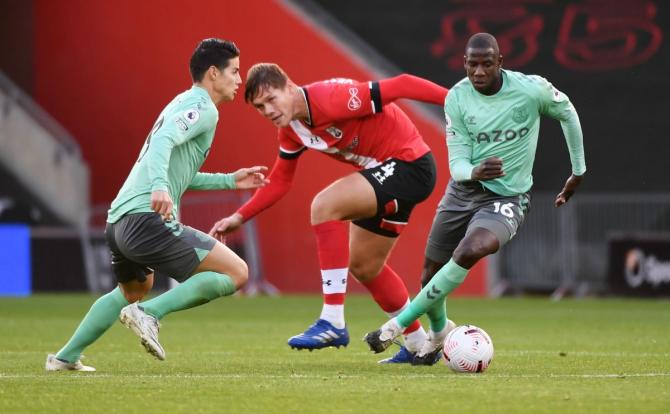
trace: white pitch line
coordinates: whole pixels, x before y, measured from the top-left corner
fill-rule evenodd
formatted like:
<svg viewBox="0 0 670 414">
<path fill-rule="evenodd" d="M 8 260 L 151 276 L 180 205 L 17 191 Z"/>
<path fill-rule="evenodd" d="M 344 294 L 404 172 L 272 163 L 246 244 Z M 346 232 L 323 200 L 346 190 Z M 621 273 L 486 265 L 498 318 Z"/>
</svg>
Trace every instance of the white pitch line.
<svg viewBox="0 0 670 414">
<path fill-rule="evenodd" d="M 0 374 L 0 379 L 47 379 L 51 380 L 72 379 L 97 379 L 120 378 L 157 379 L 243 379 L 247 378 L 270 379 L 355 379 L 371 377 L 363 375 L 357 375 L 335 374 L 331 376 L 298 374 L 282 375 L 271 375 L 261 374 L 257 375 L 233 374 L 135 374 L 130 375 L 93 373 L 88 374 L 76 373 L 45 373 L 43 374 Z M 384 378 L 411 379 L 490 379 L 500 378 L 509 379 L 561 378 L 592 379 L 614 379 L 660 377 L 670 377 L 670 372 L 628 373 L 568 374 L 472 374 L 457 374 L 447 371 L 443 374 L 419 374 L 397 375 L 384 375 Z"/>
<path fill-rule="evenodd" d="M 610 357 L 624 357 L 631 358 L 638 357 L 643 358 L 670 357 L 670 353 L 639 353 L 617 352 L 595 352 L 591 351 L 549 350 L 510 350 L 508 351 L 496 351 L 495 355 L 513 356 L 536 355 L 549 355 L 562 356 L 561 353 L 567 354 L 564 356 L 587 356 Z"/>
</svg>

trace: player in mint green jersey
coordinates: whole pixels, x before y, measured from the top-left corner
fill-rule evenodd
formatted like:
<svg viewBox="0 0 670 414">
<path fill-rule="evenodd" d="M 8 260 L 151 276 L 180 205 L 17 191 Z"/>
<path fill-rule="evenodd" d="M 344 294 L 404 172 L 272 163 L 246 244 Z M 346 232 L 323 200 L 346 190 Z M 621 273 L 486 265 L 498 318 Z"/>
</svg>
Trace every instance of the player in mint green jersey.
<svg viewBox="0 0 670 414">
<path fill-rule="evenodd" d="M 147 351 L 159 359 L 165 359 L 165 353 L 158 340 L 159 320 L 169 313 L 201 305 L 221 296 L 230 295 L 245 284 L 249 274 L 246 263 L 227 247 L 206 234 L 178 222 L 179 201 L 187 189 L 208 190 L 257 188 L 268 183 L 263 174 L 267 167 L 244 168 L 230 174 L 211 174 L 198 172 L 209 152 L 218 119 L 217 104 L 233 100 L 241 82 L 239 71 L 239 50 L 232 41 L 211 38 L 200 41 L 189 62 L 193 85 L 190 89 L 176 96 L 161 113 L 149 134 L 137 160 L 109 211 L 105 233 L 111 252 L 113 270 L 119 287 L 95 301 L 67 344 L 56 354 L 47 356 L 46 371 L 70 370 L 95 371 L 92 367 L 83 365 L 80 360 L 82 351 L 101 336 L 118 318 L 138 335 Z M 141 304 L 136 304 L 151 290 L 155 272 L 171 277 L 182 283 L 173 289 Z"/>
<path fill-rule="evenodd" d="M 444 197 L 440 202 L 427 243 L 422 280 L 423 288 L 407 308 L 376 331 L 368 333 L 364 339 L 374 352 L 383 352 L 404 328 L 426 313 L 430 321 L 429 339 L 413 360 L 414 365 L 431 365 L 440 359 L 443 340 L 455 324 L 447 319 L 445 297 L 462 283 L 470 268 L 480 259 L 497 251 L 515 235 L 529 209 L 532 171 L 539 132 L 540 116 L 545 115 L 560 121 L 569 151 L 573 171 L 555 201 L 556 208 L 565 204 L 574 193 L 586 171 L 581 129 L 578 116 L 567 96 L 542 77 L 502 69 L 502 60 L 496 39 L 488 33 L 478 33 L 469 38 L 464 59 L 467 77 L 453 87 L 445 100 L 445 114 L 451 178 Z"/>
</svg>

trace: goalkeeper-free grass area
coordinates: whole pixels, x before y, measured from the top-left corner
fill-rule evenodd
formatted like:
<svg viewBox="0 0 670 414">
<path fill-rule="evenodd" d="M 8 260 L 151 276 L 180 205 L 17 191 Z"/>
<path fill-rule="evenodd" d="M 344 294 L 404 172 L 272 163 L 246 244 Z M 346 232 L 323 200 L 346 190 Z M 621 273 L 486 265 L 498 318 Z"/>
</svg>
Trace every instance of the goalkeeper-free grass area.
<svg viewBox="0 0 670 414">
<path fill-rule="evenodd" d="M 386 318 L 367 295 L 347 297 L 347 317 L 352 341 L 348 347 L 310 352 L 292 350 L 285 344 L 288 337 L 303 330 L 319 313 L 321 300 L 318 296 L 267 298 L 227 297 L 201 307 L 169 315 L 163 321 L 160 337 L 167 354 L 167 361 L 157 361 L 144 352 L 132 332 L 117 324 L 85 352 L 85 362 L 99 369 L 96 373 L 44 372 L 45 354 L 56 351 L 69 337 L 95 298 L 89 295 L 40 295 L 25 299 L 0 299 L 0 412 L 83 413 L 319 413 L 666 413 L 670 412 L 670 300 L 637 300 L 593 299 L 552 302 L 547 299 L 450 299 L 449 314 L 458 324 L 469 323 L 483 327 L 492 337 L 496 352 L 489 370 L 482 374 L 455 374 L 441 363 L 430 367 L 376 365 L 377 360 L 397 350 L 395 344 L 386 354 L 372 355 L 361 340 L 364 333 L 377 328 Z"/>
</svg>

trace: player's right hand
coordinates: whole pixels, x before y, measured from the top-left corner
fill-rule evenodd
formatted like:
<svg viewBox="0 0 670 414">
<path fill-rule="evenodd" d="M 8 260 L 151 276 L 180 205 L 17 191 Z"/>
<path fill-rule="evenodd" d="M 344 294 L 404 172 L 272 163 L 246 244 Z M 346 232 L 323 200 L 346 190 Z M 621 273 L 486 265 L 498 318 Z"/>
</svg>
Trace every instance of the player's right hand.
<svg viewBox="0 0 670 414">
<path fill-rule="evenodd" d="M 215 223 L 211 230 L 209 231 L 209 235 L 213 237 L 223 243 L 225 243 L 225 237 L 226 235 L 235 231 L 243 224 L 243 219 L 241 215 L 237 213 L 235 213 L 230 216 L 224 218 Z"/>
<path fill-rule="evenodd" d="M 489 157 L 481 162 L 479 166 L 475 167 L 472 171 L 471 180 L 484 181 L 490 180 L 501 177 L 505 175 L 503 168 L 503 162 L 502 158 L 496 157 Z"/>
<path fill-rule="evenodd" d="M 160 214 L 164 221 L 169 221 L 173 219 L 173 202 L 168 192 L 162 190 L 158 190 L 151 193 L 151 209 L 157 213 Z"/>
</svg>

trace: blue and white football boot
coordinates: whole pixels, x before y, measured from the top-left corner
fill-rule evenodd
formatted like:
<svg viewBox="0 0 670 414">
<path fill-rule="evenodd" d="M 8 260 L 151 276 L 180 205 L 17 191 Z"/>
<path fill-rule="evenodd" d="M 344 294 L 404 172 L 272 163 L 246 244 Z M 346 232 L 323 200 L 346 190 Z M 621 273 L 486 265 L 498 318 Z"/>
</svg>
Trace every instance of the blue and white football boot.
<svg viewBox="0 0 670 414">
<path fill-rule="evenodd" d="M 346 347 L 350 340 L 347 328 L 339 329 L 335 327 L 329 322 L 323 319 L 318 319 L 314 324 L 309 327 L 306 331 L 298 335 L 293 336 L 288 340 L 288 344 L 291 348 L 299 350 L 306 349 L 310 351 L 330 347 L 334 347 L 338 348 L 342 346 Z"/>
<path fill-rule="evenodd" d="M 378 361 L 379 364 L 397 364 L 412 363 L 415 356 L 415 354 L 408 350 L 405 346 L 401 346 L 398 352 L 391 357 L 383 359 Z"/>
</svg>

